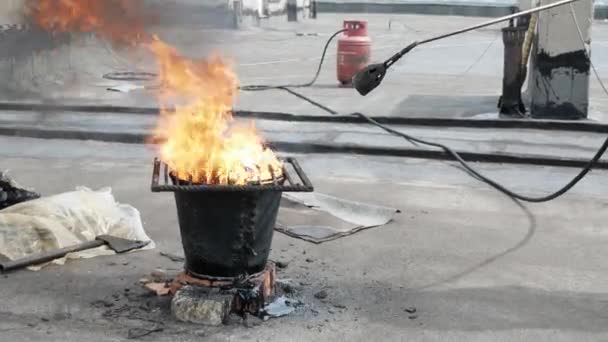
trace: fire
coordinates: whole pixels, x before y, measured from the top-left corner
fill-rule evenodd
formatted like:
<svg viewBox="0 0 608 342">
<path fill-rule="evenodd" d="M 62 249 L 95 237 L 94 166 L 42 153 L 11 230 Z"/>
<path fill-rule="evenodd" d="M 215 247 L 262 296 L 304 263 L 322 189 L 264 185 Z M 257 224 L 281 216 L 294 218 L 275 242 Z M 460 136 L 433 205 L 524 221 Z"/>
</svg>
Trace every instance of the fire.
<svg viewBox="0 0 608 342">
<path fill-rule="evenodd" d="M 193 60 L 180 55 L 176 49 L 146 31 L 147 18 L 141 0 L 26 0 L 25 9 L 28 16 L 41 27 L 53 32 L 79 32 L 92 33 L 116 43 L 136 44 L 142 42 L 156 57 L 161 85 L 158 95 L 161 110 L 159 123 L 153 134 L 153 141 L 160 142 L 160 157 L 179 179 L 208 184 L 245 184 L 255 181 L 264 181 L 282 177 L 282 164 L 271 150 L 265 147 L 253 123 L 244 125 L 235 123 L 231 113 L 238 87 L 237 77 L 226 61 L 216 55 L 204 60 Z"/>
<path fill-rule="evenodd" d="M 179 179 L 191 180 L 196 183 L 219 184 L 245 184 L 252 181 L 265 181 L 282 175 L 282 164 L 270 149 L 265 148 L 262 141 L 253 124 L 245 125 L 234 124 L 231 112 L 238 86 L 237 78 L 227 63 L 217 56 L 204 60 L 195 61 L 180 56 L 176 50 L 155 37 L 149 47 L 157 58 L 160 78 L 162 86 L 159 99 L 162 107 L 161 118 L 155 133 L 155 140 L 162 141 L 160 153 L 162 159 Z M 171 101 L 183 101 L 187 103 L 177 105 L 174 111 L 168 108 Z"/>
<path fill-rule="evenodd" d="M 54 32 L 75 32 L 94 33 L 115 43 L 123 43 L 132 44 L 149 38 L 144 27 L 151 22 L 151 16 L 145 11 L 142 0 L 25 0 L 25 15 L 42 28 Z"/>
</svg>

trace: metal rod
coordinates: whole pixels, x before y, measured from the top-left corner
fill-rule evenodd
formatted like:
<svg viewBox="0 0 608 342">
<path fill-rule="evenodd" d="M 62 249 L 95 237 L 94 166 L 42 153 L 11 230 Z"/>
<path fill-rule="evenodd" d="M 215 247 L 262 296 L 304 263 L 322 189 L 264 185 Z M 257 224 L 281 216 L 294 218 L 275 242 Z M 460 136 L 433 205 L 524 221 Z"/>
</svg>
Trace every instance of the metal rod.
<svg viewBox="0 0 608 342">
<path fill-rule="evenodd" d="M 274 185 L 279 185 L 273 169 L 271 166 L 268 166 L 269 171 L 271 175 L 272 181 Z"/>
<path fill-rule="evenodd" d="M 261 184 L 262 182 L 262 174 L 261 167 L 258 165 L 256 165 L 256 166 L 258 173 L 257 172 L 258 178 L 258 183 Z"/>
<path fill-rule="evenodd" d="M 549 9 L 578 1 L 580 0 L 563 0 L 557 2 L 533 8 L 523 11 L 491 20 L 475 25 L 452 32 L 448 33 L 438 36 L 426 39 L 418 42 L 418 46 L 419 45 L 427 43 L 452 36 L 471 31 L 481 28 L 489 26 L 523 16 L 529 14 L 540 12 Z"/>
<path fill-rule="evenodd" d="M 168 169 L 168 165 L 164 163 L 163 162 L 164 166 L 164 182 L 165 184 L 169 184 L 168 173 L 169 173 Z"/>
<path fill-rule="evenodd" d="M 563 0 L 557 2 L 537 7 L 498 18 L 494 19 L 478 24 L 455 31 L 429 38 L 419 41 L 415 41 L 404 48 L 385 61 L 383 66 L 387 69 L 401 58 L 407 53 L 416 47 L 420 45 L 456 35 L 464 33 L 506 21 L 526 15 L 543 11 L 552 8 L 575 2 L 580 0 Z"/>
<path fill-rule="evenodd" d="M 155 159 L 152 187 L 152 192 L 175 192 L 179 191 L 192 192 L 238 192 L 242 191 L 247 192 L 254 192 L 263 190 L 287 192 L 309 192 L 313 191 L 313 187 L 310 181 L 294 158 L 281 159 L 284 163 L 283 168 L 283 177 L 279 179 L 273 169 L 270 169 L 272 180 L 272 184 L 265 184 L 258 180 L 245 185 L 232 185 L 230 179 L 228 185 L 216 184 L 194 184 L 191 176 L 189 181 L 178 179 L 176 176 L 172 185 L 167 182 L 161 185 L 158 181 L 159 175 L 158 169 L 168 165 L 157 159 Z M 299 179 L 296 180 L 294 176 L 290 174 L 287 166 L 289 163 L 292 167 Z M 168 173 L 168 167 L 165 167 L 165 172 Z M 156 177 L 156 183 L 153 181 Z"/>
<path fill-rule="evenodd" d="M 287 161 L 292 164 L 293 167 L 299 178 L 302 180 L 304 187 L 308 188 L 312 188 L 312 184 L 309 179 L 300 166 L 297 160 L 293 158 L 288 158 Z"/>
<path fill-rule="evenodd" d="M 0 263 L 0 272 L 6 272 L 51 261 L 65 256 L 70 253 L 86 250 L 102 246 L 106 244 L 103 240 L 94 240 L 85 242 L 80 244 L 59 249 L 35 255 L 28 256 L 17 260 Z"/>
<path fill-rule="evenodd" d="M 297 182 L 296 184 L 288 171 L 286 166 L 283 166 L 283 174 L 285 178 L 291 186 L 296 186 L 297 184 Z"/>
<path fill-rule="evenodd" d="M 153 187 L 157 185 L 158 185 L 159 181 L 160 165 L 159 161 L 155 157 L 153 169 L 152 182 L 151 186 Z"/>
</svg>

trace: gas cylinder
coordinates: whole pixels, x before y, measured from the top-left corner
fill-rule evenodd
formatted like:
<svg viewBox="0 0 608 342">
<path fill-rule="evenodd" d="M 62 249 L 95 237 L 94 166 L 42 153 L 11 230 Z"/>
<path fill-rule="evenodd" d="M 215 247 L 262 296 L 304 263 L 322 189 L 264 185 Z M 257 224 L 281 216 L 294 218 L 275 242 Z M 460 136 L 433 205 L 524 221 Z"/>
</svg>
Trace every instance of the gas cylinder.
<svg viewBox="0 0 608 342">
<path fill-rule="evenodd" d="M 367 30 L 367 21 L 353 20 L 345 20 L 342 27 L 346 30 L 338 40 L 337 57 L 337 79 L 343 85 L 350 85 L 352 81 L 353 76 L 368 65 L 371 55 L 371 40 L 368 35 Z"/>
</svg>

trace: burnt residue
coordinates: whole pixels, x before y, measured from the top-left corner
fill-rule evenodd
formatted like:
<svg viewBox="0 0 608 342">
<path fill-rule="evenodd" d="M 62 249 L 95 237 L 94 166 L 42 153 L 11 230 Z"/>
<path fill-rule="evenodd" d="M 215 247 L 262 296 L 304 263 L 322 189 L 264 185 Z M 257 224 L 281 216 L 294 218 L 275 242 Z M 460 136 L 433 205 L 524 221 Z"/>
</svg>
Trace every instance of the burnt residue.
<svg viewBox="0 0 608 342">
<path fill-rule="evenodd" d="M 542 92 L 544 99 L 540 102 L 533 101 L 531 108 L 531 116 L 535 118 L 558 119 L 569 120 L 586 118 L 587 104 L 583 103 L 579 100 L 574 101 L 575 94 L 572 93 L 573 89 L 569 92 L 563 91 L 556 91 L 555 87 L 573 87 L 577 85 L 573 82 L 575 75 L 581 75 L 578 77 L 588 77 L 590 69 L 590 61 L 584 49 L 565 53 L 554 56 L 550 56 L 546 51 L 542 50 L 536 55 L 535 64 L 535 69 L 538 71 L 534 78 L 537 91 Z M 560 75 L 558 80 L 554 80 L 557 74 Z"/>
<path fill-rule="evenodd" d="M 562 103 L 548 102 L 541 105 L 536 104 L 532 104 L 532 117 L 536 118 L 551 119 L 570 120 L 574 120 L 586 118 L 586 114 L 579 109 L 571 103 L 567 102 Z"/>
<path fill-rule="evenodd" d="M 545 77 L 550 78 L 554 69 L 565 68 L 572 69 L 574 73 L 588 74 L 590 69 L 590 61 L 585 51 L 586 50 L 579 50 L 553 56 L 549 55 L 546 51 L 542 50 L 536 55 L 535 65 L 541 75 Z"/>
</svg>

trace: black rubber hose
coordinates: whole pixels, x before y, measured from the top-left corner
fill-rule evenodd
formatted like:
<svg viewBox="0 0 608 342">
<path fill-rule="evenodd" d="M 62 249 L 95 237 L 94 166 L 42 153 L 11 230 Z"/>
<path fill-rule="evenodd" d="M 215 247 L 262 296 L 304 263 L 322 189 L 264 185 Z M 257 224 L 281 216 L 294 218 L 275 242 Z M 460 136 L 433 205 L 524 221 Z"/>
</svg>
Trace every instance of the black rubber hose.
<svg viewBox="0 0 608 342">
<path fill-rule="evenodd" d="M 335 37 L 342 33 L 346 31 L 346 29 L 341 29 L 332 34 L 325 44 L 318 67 L 316 72 L 313 78 L 308 82 L 300 84 L 271 85 L 249 85 L 241 86 L 239 90 L 248 91 L 262 91 L 272 89 L 279 89 L 289 91 L 284 88 L 300 88 L 309 87 L 313 85 L 317 80 L 320 74 L 326 55 L 329 46 Z"/>
<path fill-rule="evenodd" d="M 595 155 L 587 164 L 571 181 L 554 193 L 545 196 L 537 197 L 532 197 L 519 194 L 514 192 L 497 182 L 483 175 L 472 167 L 456 152 L 447 146 L 442 144 L 428 141 L 414 137 L 386 126 L 363 114 L 359 113 L 353 113 L 352 116 L 357 116 L 391 134 L 402 137 L 414 144 L 421 144 L 441 149 L 451 156 L 473 177 L 489 185 L 499 191 L 513 198 L 523 201 L 537 203 L 550 201 L 566 193 L 588 174 L 601 158 L 608 148 L 608 136 Z M 330 37 L 325 45 L 316 73 L 311 81 L 303 84 L 281 85 L 254 85 L 244 86 L 239 89 L 246 91 L 263 91 L 273 89 L 278 89 L 283 90 L 318 107 L 327 112 L 333 115 L 338 114 L 336 111 L 289 88 L 300 88 L 312 86 L 318 78 L 325 58 L 328 47 L 333 39 L 339 34 L 345 31 L 344 29 L 336 32 Z"/>
<path fill-rule="evenodd" d="M 497 182 L 483 175 L 470 166 L 460 155 L 445 145 L 428 141 L 414 137 L 381 124 L 371 118 L 359 113 L 352 114 L 363 118 L 372 124 L 390 133 L 404 138 L 409 141 L 443 149 L 447 153 L 456 159 L 467 172 L 477 179 L 485 183 L 511 197 L 522 201 L 538 203 L 550 201 L 566 193 L 588 174 L 594 166 L 597 163 L 608 148 L 608 136 L 594 156 L 582 170 L 569 182 L 563 187 L 554 193 L 540 197 L 530 197 L 513 192 Z"/>
<path fill-rule="evenodd" d="M 414 137 L 386 126 L 363 114 L 359 113 L 353 113 L 352 116 L 357 116 L 391 134 L 402 137 L 411 142 L 439 148 L 443 150 L 454 158 L 473 177 L 489 185 L 499 191 L 511 197 L 522 201 L 538 203 L 550 201 L 566 193 L 588 174 L 601 158 L 608 148 L 608 136 L 595 155 L 588 163 L 571 181 L 554 193 L 540 197 L 532 197 L 519 194 L 512 191 L 495 181 L 483 175 L 472 167 L 456 152 L 447 146 L 442 144 L 428 141 Z M 247 91 L 263 91 L 273 89 L 278 89 L 283 90 L 320 108 L 333 115 L 337 114 L 336 111 L 289 88 L 302 88 L 312 86 L 317 80 L 320 74 L 326 55 L 328 47 L 335 37 L 346 30 L 342 29 L 332 34 L 325 44 L 317 70 L 310 82 L 299 84 L 271 85 L 248 85 L 240 87 L 240 90 Z"/>
</svg>

